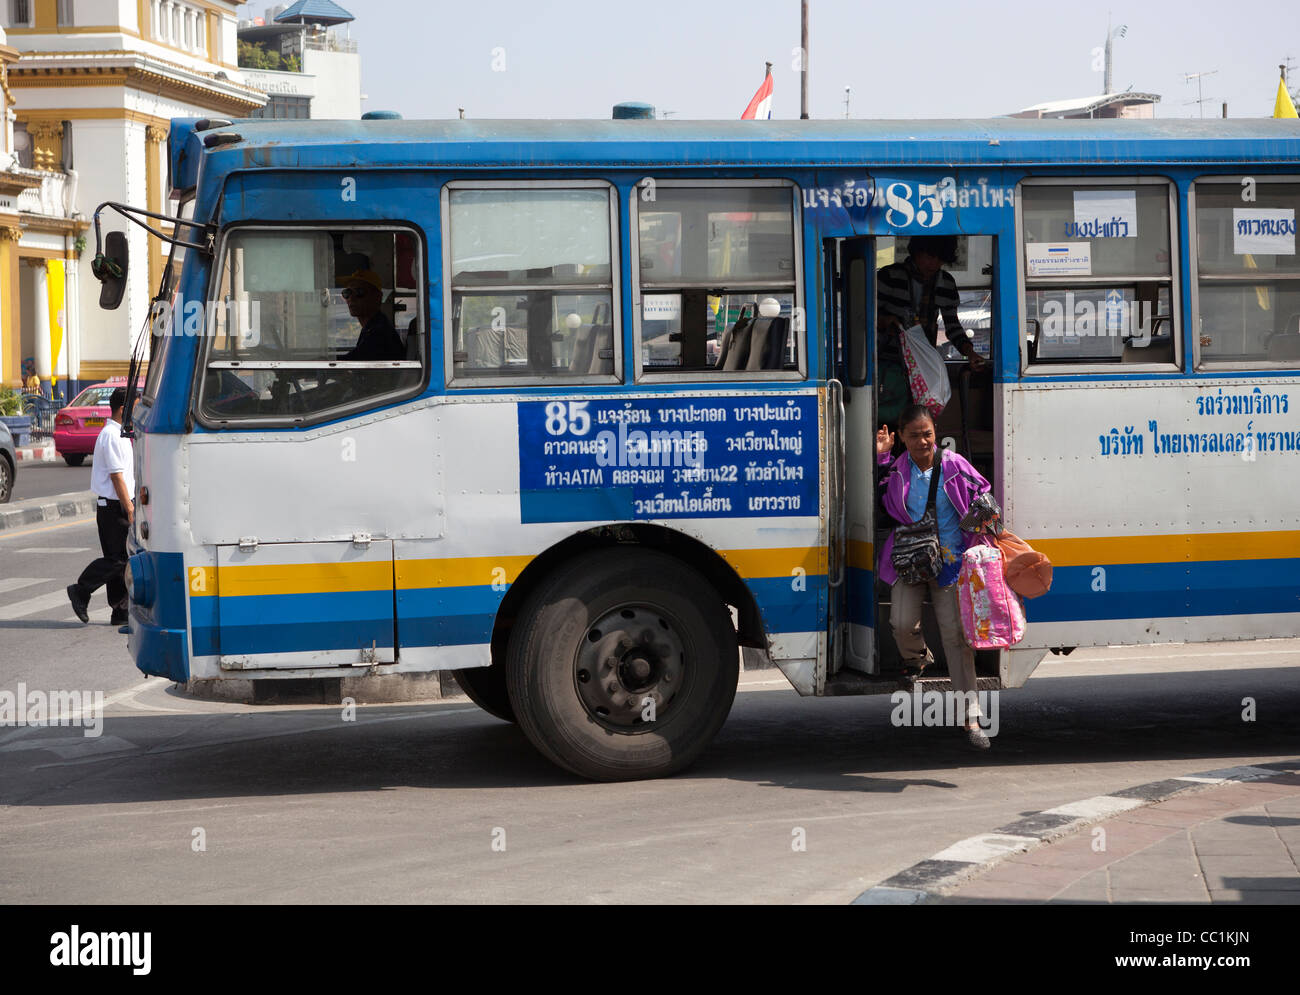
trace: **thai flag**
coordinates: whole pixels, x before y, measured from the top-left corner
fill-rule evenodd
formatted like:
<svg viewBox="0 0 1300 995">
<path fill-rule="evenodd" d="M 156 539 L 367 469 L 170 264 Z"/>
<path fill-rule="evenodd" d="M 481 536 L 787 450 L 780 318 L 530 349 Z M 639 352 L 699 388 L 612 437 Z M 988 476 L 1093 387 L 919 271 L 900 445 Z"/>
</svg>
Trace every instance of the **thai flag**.
<svg viewBox="0 0 1300 995">
<path fill-rule="evenodd" d="M 741 116 L 741 119 L 760 119 L 767 120 L 771 118 L 771 109 L 773 89 L 773 79 L 769 69 L 762 84 L 758 89 Z"/>
</svg>

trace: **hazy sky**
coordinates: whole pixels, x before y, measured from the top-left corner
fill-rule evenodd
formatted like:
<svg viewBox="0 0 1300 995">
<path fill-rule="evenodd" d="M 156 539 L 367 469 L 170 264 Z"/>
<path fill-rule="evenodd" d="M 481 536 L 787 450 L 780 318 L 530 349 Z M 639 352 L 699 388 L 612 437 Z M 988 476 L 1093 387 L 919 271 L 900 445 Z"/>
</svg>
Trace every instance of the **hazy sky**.
<svg viewBox="0 0 1300 995">
<path fill-rule="evenodd" d="M 763 79 L 763 62 L 774 62 L 774 119 L 799 117 L 799 75 L 791 67 L 799 41 L 799 0 L 338 0 L 358 19 L 350 25 L 362 58 L 364 110 L 395 109 L 408 118 L 455 117 L 460 105 L 475 118 L 605 118 L 619 100 L 645 100 L 681 119 L 737 118 Z M 1084 2 L 867 2 L 811 0 L 811 115 L 818 118 L 844 117 L 844 87 L 852 87 L 850 114 L 856 118 L 990 117 L 1042 102 L 1102 93 L 1102 73 L 1093 69 L 1094 51 L 1105 42 L 1108 6 Z M 1258 0 L 1235 5 L 1216 0 L 1145 0 L 1111 8 L 1114 25 L 1127 24 L 1127 34 L 1114 42 L 1114 86 L 1161 94 L 1156 117 L 1197 117 L 1196 83 L 1184 81 L 1184 73 L 1218 71 L 1202 80 L 1206 117 L 1218 116 L 1225 100 L 1231 117 L 1271 116 L 1281 64 L 1289 55 L 1300 64 L 1300 1 Z M 240 9 L 240 17 L 262 15 L 270 3 L 249 3 Z M 1291 90 L 1300 89 L 1300 65 L 1290 75 Z"/>
</svg>

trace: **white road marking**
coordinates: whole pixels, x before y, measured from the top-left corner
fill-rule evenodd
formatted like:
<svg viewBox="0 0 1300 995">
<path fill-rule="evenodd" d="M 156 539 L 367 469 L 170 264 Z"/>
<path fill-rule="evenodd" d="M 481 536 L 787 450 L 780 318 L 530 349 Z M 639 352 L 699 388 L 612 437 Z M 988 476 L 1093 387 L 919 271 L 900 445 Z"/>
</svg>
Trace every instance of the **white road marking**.
<svg viewBox="0 0 1300 995">
<path fill-rule="evenodd" d="M 250 731 L 242 735 L 222 737 L 215 739 L 152 747 L 138 755 L 150 757 L 158 755 L 205 749 L 253 741 L 275 739 L 337 729 L 341 721 L 296 729 L 276 731 Z M 363 728 L 368 725 L 438 718 L 459 714 L 481 713 L 476 705 L 447 707 L 432 711 L 365 719 L 354 723 L 345 723 L 356 728 Z M 69 766 L 98 761 L 106 758 L 94 757 L 83 757 L 74 759 L 37 765 L 34 770 Z"/>
<path fill-rule="evenodd" d="M 0 593 L 5 593 L 36 584 L 48 582 L 48 579 L 44 578 L 13 577 L 9 578 L 0 579 Z"/>
<path fill-rule="evenodd" d="M 982 863 L 1013 853 L 1022 852 L 1042 842 L 1034 837 L 1000 834 L 986 834 L 962 840 L 935 854 L 929 859 Z"/>
<path fill-rule="evenodd" d="M 15 553 L 36 553 L 59 554 L 86 553 L 91 551 L 91 547 L 32 547 L 14 550 Z"/>
<path fill-rule="evenodd" d="M 76 619 L 65 589 L 59 590 L 0 607 L 0 621 L 10 621 L 62 607 L 67 609 L 68 619 Z M 111 616 L 111 610 L 106 604 L 88 609 L 88 614 L 93 622 L 107 623 Z M 47 578 L 40 582 L 48 583 L 51 579 Z"/>
<path fill-rule="evenodd" d="M 1147 802 L 1141 799 L 1106 796 L 1097 796 L 1045 810 L 1043 814 L 1074 816 L 1090 819 L 1112 815 L 1145 805 Z"/>
<path fill-rule="evenodd" d="M 50 610 L 62 606 L 67 608 L 69 618 L 75 618 L 65 589 L 11 604 L 0 608 L 0 621 L 12 620 Z"/>
<path fill-rule="evenodd" d="M 78 734 L 77 735 L 53 737 L 38 737 L 21 740 L 0 747 L 0 752 L 10 752 L 40 750 L 47 750 L 66 760 L 70 760 L 90 755 L 131 751 L 139 749 L 135 744 L 115 736 L 107 735 L 95 737 Z"/>
</svg>

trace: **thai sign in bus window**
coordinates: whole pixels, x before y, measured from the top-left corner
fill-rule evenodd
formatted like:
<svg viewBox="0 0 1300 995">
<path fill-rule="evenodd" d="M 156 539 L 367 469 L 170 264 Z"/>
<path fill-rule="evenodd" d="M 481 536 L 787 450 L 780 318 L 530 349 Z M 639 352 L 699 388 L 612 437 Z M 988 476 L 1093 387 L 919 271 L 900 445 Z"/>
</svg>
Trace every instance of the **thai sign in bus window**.
<svg viewBox="0 0 1300 995">
<path fill-rule="evenodd" d="M 411 393 L 423 383 L 424 331 L 420 326 L 419 247 L 413 231 L 371 229 L 297 230 L 236 229 L 226 237 L 214 293 L 204 317 L 206 343 L 205 373 L 200 393 L 200 414 L 216 422 L 251 419 L 296 422 L 338 411 L 353 410 L 398 393 Z"/>
<path fill-rule="evenodd" d="M 1025 293 L 1022 309 L 1029 363 L 1108 363 L 1173 365 L 1178 360 L 1170 183 L 1131 180 L 1112 183 L 1024 183 L 1021 189 L 1022 265 Z"/>
<path fill-rule="evenodd" d="M 1297 252 L 1297 219 L 1300 215 L 1300 182 L 1248 178 L 1226 181 L 1198 181 L 1194 186 L 1195 210 L 1198 340 L 1202 362 L 1259 362 L 1300 366 L 1300 256 Z"/>
</svg>

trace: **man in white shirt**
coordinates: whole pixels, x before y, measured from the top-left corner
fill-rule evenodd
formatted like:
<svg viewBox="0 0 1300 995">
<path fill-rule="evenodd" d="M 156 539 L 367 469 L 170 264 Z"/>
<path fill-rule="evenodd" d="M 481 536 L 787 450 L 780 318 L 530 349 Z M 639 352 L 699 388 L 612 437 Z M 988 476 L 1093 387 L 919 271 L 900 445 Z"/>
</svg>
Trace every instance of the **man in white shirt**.
<svg viewBox="0 0 1300 995">
<path fill-rule="evenodd" d="M 68 597 L 78 618 L 84 623 L 89 621 L 87 609 L 90 598 L 100 586 L 105 586 L 109 603 L 112 609 L 111 624 L 121 626 L 128 622 L 128 596 L 123 575 L 127 563 L 126 540 L 134 515 L 133 496 L 135 488 L 132 443 L 120 435 L 126 389 L 118 387 L 110 395 L 110 418 L 98 436 L 94 450 L 91 489 L 97 497 L 97 526 L 103 555 L 88 565 L 75 583 L 67 588 Z"/>
</svg>

